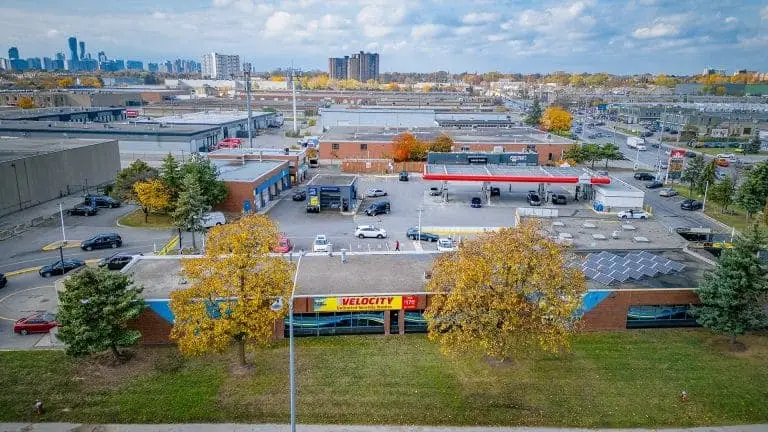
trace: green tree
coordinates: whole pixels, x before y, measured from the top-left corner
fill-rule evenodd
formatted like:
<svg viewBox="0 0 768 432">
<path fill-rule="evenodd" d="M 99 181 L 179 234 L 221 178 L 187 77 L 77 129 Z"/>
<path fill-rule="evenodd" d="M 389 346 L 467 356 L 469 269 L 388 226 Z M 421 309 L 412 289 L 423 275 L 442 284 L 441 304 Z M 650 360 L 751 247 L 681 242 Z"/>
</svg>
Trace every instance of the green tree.
<svg viewBox="0 0 768 432">
<path fill-rule="evenodd" d="M 181 187 L 181 179 L 182 181 L 180 166 L 176 158 L 170 153 L 163 159 L 163 160 L 160 170 L 160 178 L 164 183 L 166 187 L 171 194 L 171 198 L 172 204 L 178 198 Z"/>
<path fill-rule="evenodd" d="M 426 159 L 429 148 L 429 144 L 426 142 L 420 140 L 416 140 L 415 144 L 409 149 L 409 155 L 408 159 L 412 161 L 425 161 Z"/>
<path fill-rule="evenodd" d="M 205 203 L 197 177 L 191 174 L 187 174 L 182 181 L 181 190 L 177 199 L 175 209 L 172 214 L 172 218 L 176 227 L 182 229 L 191 231 L 193 249 L 196 249 L 195 232 L 202 231 L 202 215 L 211 208 Z"/>
<path fill-rule="evenodd" d="M 689 124 L 685 124 L 683 129 L 680 133 L 680 140 L 687 142 L 691 140 L 695 140 L 698 136 L 698 129 L 695 125 Z"/>
<path fill-rule="evenodd" d="M 724 249 L 714 269 L 705 273 L 702 283 L 698 286 L 698 294 L 701 304 L 693 309 L 698 323 L 705 327 L 728 336 L 732 344 L 736 344 L 736 337 L 748 331 L 761 328 L 767 324 L 763 300 L 768 293 L 768 281 L 766 277 L 766 270 L 761 264 L 758 254 L 765 242 L 761 232 L 755 223 L 745 238 L 738 238 L 732 249 Z"/>
<path fill-rule="evenodd" d="M 563 154 L 563 158 L 566 160 L 572 161 L 576 163 L 582 163 L 585 161 L 584 157 L 584 153 L 583 153 L 580 145 L 574 145 L 567 148 Z"/>
<path fill-rule="evenodd" d="M 761 210 L 766 205 L 765 185 L 760 184 L 760 179 L 756 176 L 750 175 L 743 184 L 739 187 L 737 195 L 737 202 L 743 207 L 746 212 L 746 219 L 749 220 L 751 216 Z"/>
<path fill-rule="evenodd" d="M 709 196 L 712 201 L 721 206 L 723 211 L 727 210 L 728 206 L 733 203 L 736 190 L 733 180 L 729 177 L 725 177 L 724 179 L 709 188 Z"/>
<path fill-rule="evenodd" d="M 228 193 L 227 188 L 224 182 L 218 179 L 218 168 L 214 165 L 212 161 L 199 155 L 195 155 L 181 167 L 182 178 L 190 174 L 195 176 L 200 187 L 204 201 L 208 206 L 213 207 L 223 201 L 226 197 Z"/>
<path fill-rule="evenodd" d="M 152 179 L 157 178 L 159 172 L 154 168 L 150 167 L 147 163 L 141 160 L 136 160 L 130 164 L 127 168 L 121 170 L 116 177 L 115 184 L 112 190 L 112 194 L 116 198 L 124 200 L 136 200 L 134 188 L 135 183 Z"/>
<path fill-rule="evenodd" d="M 681 181 L 689 184 L 689 189 L 692 194 L 694 190 L 698 190 L 700 174 L 703 171 L 705 163 L 703 155 L 699 154 L 694 158 L 688 160 L 681 176 Z"/>
<path fill-rule="evenodd" d="M 712 161 L 706 162 L 703 168 L 700 172 L 699 176 L 697 180 L 697 190 L 701 193 L 705 193 L 705 188 L 714 186 L 716 178 L 717 166 L 714 159 L 710 160 Z"/>
<path fill-rule="evenodd" d="M 538 98 L 534 97 L 532 105 L 529 111 L 528 115 L 524 120 L 525 123 L 530 126 L 537 126 L 540 122 L 543 112 Z"/>
<path fill-rule="evenodd" d="M 759 135 L 755 134 L 749 142 L 745 143 L 743 148 L 745 153 L 750 154 L 754 154 L 759 153 L 761 147 L 761 143 Z"/>
<path fill-rule="evenodd" d="M 429 150 L 433 152 L 451 152 L 452 148 L 454 144 L 454 140 L 450 136 L 442 134 L 435 138 L 435 140 L 429 145 Z"/>
<path fill-rule="evenodd" d="M 95 268 L 87 268 L 64 280 L 64 290 L 59 292 L 59 307 L 57 315 L 57 321 L 61 327 L 58 332 L 58 338 L 64 342 L 66 353 L 72 356 L 82 356 L 110 349 L 116 361 L 124 358 L 119 348 L 134 345 L 141 336 L 140 332 L 127 328 L 127 322 L 138 317 L 146 306 L 140 295 L 143 289 L 134 285 L 129 275 Z"/>
<path fill-rule="evenodd" d="M 591 163 L 591 168 L 594 169 L 596 162 L 603 159 L 602 149 L 598 144 L 590 143 L 581 146 L 581 150 L 582 158 L 585 162 Z"/>
<path fill-rule="evenodd" d="M 608 169 L 609 161 L 616 160 L 621 160 L 622 155 L 617 145 L 611 143 L 607 143 L 600 147 L 601 158 L 605 160 L 605 168 Z"/>
</svg>

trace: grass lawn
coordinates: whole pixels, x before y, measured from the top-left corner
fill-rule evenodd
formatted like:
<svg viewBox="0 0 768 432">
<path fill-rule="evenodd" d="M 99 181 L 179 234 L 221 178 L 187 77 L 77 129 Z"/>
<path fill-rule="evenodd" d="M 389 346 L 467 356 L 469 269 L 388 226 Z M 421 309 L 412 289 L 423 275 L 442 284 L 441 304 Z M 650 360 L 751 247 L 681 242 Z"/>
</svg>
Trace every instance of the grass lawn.
<svg viewBox="0 0 768 432">
<path fill-rule="evenodd" d="M 300 423 L 378 424 L 535 425 L 594 427 L 646 427 L 768 423 L 768 336 L 746 336 L 747 352 L 733 353 L 723 349 L 721 339 L 704 330 L 637 330 L 625 332 L 580 334 L 575 340 L 573 353 L 500 364 L 480 357 L 446 358 L 423 335 L 304 338 L 297 339 L 298 417 Z M 96 360 L 71 360 L 59 351 L 0 352 L 0 422 L 20 421 L 123 422 L 288 422 L 289 411 L 287 343 L 283 342 L 252 352 L 253 369 L 245 372 L 231 367 L 232 356 L 219 356 L 191 359 L 181 358 L 174 347 L 138 348 L 133 361 L 114 368 Z M 46 414 L 39 418 L 32 413 L 34 400 L 40 396 L 45 404 Z M 691 398 L 682 403 L 678 396 L 685 389 Z"/>
<path fill-rule="evenodd" d="M 144 214 L 141 209 L 137 209 L 121 217 L 118 221 L 121 225 L 132 227 L 169 228 L 173 226 L 169 215 L 165 214 L 159 214 L 149 213 L 148 222 L 145 222 Z"/>
<path fill-rule="evenodd" d="M 761 218 L 761 215 L 753 215 L 748 224 L 746 218 L 746 213 L 742 208 L 735 204 L 729 205 L 729 210 L 732 210 L 736 213 L 730 214 L 721 213 L 721 207 L 717 204 L 712 203 L 708 200 L 705 210 L 705 214 L 729 226 L 733 227 L 738 231 L 743 232 L 751 226 L 757 218 Z M 674 184 L 670 186 L 674 189 L 683 197 L 696 199 L 702 201 L 703 195 L 696 192 L 691 193 L 687 185 Z M 761 227 L 766 228 L 762 224 Z"/>
</svg>

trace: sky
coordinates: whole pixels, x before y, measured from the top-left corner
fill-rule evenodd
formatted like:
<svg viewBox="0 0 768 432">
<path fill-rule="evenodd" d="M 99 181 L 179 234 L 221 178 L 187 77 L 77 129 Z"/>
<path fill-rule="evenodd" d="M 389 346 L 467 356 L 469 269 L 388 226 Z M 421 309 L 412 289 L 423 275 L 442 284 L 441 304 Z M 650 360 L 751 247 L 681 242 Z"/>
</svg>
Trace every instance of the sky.
<svg viewBox="0 0 768 432">
<path fill-rule="evenodd" d="M 8 46 L 18 46 L 22 57 L 53 57 L 58 50 L 67 54 L 67 37 L 73 36 L 86 41 L 86 48 L 95 58 L 98 51 L 105 51 L 108 57 L 152 61 L 180 58 L 198 59 L 205 51 L 241 55 L 241 61 L 251 61 L 256 72 L 288 67 L 327 70 L 327 58 L 363 51 L 380 52 L 380 71 L 423 72 L 446 70 L 452 73 L 496 71 L 529 73 L 558 71 L 579 72 L 697 74 L 707 67 L 768 71 L 768 0 L 564 0 L 120 0 L 1 0 L 0 5 L 0 40 L 7 44 L 0 52 L 6 58 Z"/>
</svg>

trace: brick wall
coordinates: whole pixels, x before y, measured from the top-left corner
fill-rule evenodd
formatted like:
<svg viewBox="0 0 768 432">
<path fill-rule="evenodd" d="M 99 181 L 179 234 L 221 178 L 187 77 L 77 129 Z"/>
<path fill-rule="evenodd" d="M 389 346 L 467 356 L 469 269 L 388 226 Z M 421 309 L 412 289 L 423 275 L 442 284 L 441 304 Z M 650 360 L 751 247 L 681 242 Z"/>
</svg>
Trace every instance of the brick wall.
<svg viewBox="0 0 768 432">
<path fill-rule="evenodd" d="M 628 308 L 632 305 L 665 305 L 688 304 L 699 304 L 699 298 L 694 290 L 656 290 L 650 289 L 643 291 L 615 291 L 581 318 L 585 330 L 612 330 L 625 329 Z"/>
<path fill-rule="evenodd" d="M 170 338 L 171 324 L 163 318 L 157 315 L 152 309 L 148 308 L 143 311 L 141 315 L 135 319 L 128 322 L 128 327 L 140 331 L 142 336 L 140 342 L 145 345 L 158 344 L 166 344 L 171 343 Z"/>
<path fill-rule="evenodd" d="M 228 193 L 224 201 L 216 205 L 216 209 L 221 211 L 235 213 L 240 213 L 243 208 L 243 200 L 250 200 L 253 204 L 254 198 L 253 190 L 257 187 L 258 183 L 254 182 L 226 182 Z"/>
</svg>

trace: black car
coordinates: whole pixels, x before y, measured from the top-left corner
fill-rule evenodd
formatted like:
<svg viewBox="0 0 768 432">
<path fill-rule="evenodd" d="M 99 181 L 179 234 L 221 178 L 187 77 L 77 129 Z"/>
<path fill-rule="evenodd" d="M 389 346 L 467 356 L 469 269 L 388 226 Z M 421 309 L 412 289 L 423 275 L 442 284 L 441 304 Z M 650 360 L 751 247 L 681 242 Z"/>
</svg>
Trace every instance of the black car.
<svg viewBox="0 0 768 432">
<path fill-rule="evenodd" d="M 688 210 L 692 211 L 702 209 L 703 207 L 703 203 L 697 200 L 689 199 L 687 199 L 682 202 L 680 206 L 682 210 Z"/>
<path fill-rule="evenodd" d="M 375 216 L 379 214 L 385 214 L 390 212 L 390 205 L 389 201 L 376 201 L 378 202 L 371 203 L 364 213 L 368 216 Z"/>
<path fill-rule="evenodd" d="M 638 180 L 647 181 L 651 181 L 655 180 L 655 176 L 649 173 L 645 172 L 639 172 L 634 174 L 634 179 Z"/>
<path fill-rule="evenodd" d="M 4 288 L 7 284 L 7 280 L 6 276 L 2 273 L 0 273 L 0 288 Z"/>
<path fill-rule="evenodd" d="M 542 203 L 541 199 L 538 194 L 534 191 L 529 191 L 527 195 L 527 202 L 532 206 L 540 206 Z"/>
<path fill-rule="evenodd" d="M 67 214 L 72 215 L 90 216 L 98 214 L 98 208 L 94 206 L 86 205 L 79 205 L 67 210 Z"/>
<path fill-rule="evenodd" d="M 89 205 L 102 208 L 117 208 L 121 206 L 121 202 L 111 197 L 104 195 L 100 195 L 98 196 L 86 196 L 84 201 L 84 205 Z"/>
<path fill-rule="evenodd" d="M 62 275 L 72 270 L 76 269 L 80 267 L 85 266 L 85 262 L 81 260 L 75 259 L 66 259 L 63 261 L 59 260 L 49 265 L 44 266 L 39 269 L 39 274 L 43 277 L 49 277 L 53 275 Z"/>
<path fill-rule="evenodd" d="M 654 189 L 663 187 L 663 182 L 656 180 L 655 180 L 646 184 L 645 187 L 649 189 Z"/>
<path fill-rule="evenodd" d="M 301 190 L 293 193 L 292 198 L 293 201 L 304 201 L 306 198 L 306 191 L 302 190 Z"/>
<path fill-rule="evenodd" d="M 471 199 L 470 206 L 473 208 L 481 208 L 482 206 L 482 201 L 480 197 L 474 197 Z"/>
<path fill-rule="evenodd" d="M 88 239 L 83 241 L 80 246 L 82 250 L 90 251 L 95 249 L 112 248 L 117 248 L 122 246 L 122 240 L 119 234 L 115 233 L 109 233 L 105 234 L 99 234 Z"/>
<path fill-rule="evenodd" d="M 409 176 L 407 171 L 403 171 L 399 173 L 399 181 L 409 181 Z"/>
<path fill-rule="evenodd" d="M 491 187 L 490 190 L 490 196 L 500 196 L 500 188 L 498 187 Z"/>
<path fill-rule="evenodd" d="M 554 194 L 551 196 L 552 202 L 553 204 L 558 205 L 563 205 L 567 204 L 567 198 L 565 195 L 561 194 Z"/>
<path fill-rule="evenodd" d="M 110 270 L 119 270 L 126 266 L 133 258 L 133 255 L 128 254 L 124 253 L 117 253 L 109 257 L 104 258 L 98 263 L 99 267 L 105 267 Z"/>
<path fill-rule="evenodd" d="M 419 239 L 423 241 L 438 242 L 439 236 L 434 234 L 425 232 L 423 231 L 419 232 L 418 228 L 409 228 L 406 233 L 408 238 L 412 240 Z"/>
</svg>

